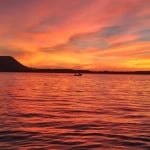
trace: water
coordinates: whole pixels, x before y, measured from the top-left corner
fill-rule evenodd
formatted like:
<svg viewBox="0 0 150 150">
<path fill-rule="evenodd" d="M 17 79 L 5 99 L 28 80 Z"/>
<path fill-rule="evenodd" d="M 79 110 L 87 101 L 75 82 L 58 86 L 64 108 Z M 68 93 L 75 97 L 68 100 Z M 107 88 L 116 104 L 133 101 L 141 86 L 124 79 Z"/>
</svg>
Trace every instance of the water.
<svg viewBox="0 0 150 150">
<path fill-rule="evenodd" d="M 34 74 L 12 73 L 1 73 L 0 76 L 0 150 L 102 150 L 141 150 L 150 149 L 150 76 L 146 75 L 84 75 L 81 77 L 77 77 L 67 74 Z"/>
</svg>

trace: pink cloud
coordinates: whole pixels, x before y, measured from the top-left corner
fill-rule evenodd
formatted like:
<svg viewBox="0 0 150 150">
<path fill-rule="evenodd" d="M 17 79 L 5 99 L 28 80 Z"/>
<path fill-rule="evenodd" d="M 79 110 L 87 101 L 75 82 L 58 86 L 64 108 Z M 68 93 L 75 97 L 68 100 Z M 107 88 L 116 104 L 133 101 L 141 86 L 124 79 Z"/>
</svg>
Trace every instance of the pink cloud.
<svg viewBox="0 0 150 150">
<path fill-rule="evenodd" d="M 114 68 L 115 64 L 120 62 L 125 58 L 124 62 L 128 59 L 133 59 L 137 58 L 142 60 L 150 55 L 149 50 L 147 50 L 145 46 L 149 43 L 149 33 L 147 32 L 150 27 L 149 14 L 150 16 L 149 5 L 149 1 L 141 0 L 104 0 L 106 1 L 98 0 L 33 0 L 6 0 L 4 1 L 0 1 L 0 38 L 1 42 L 0 47 L 10 47 L 11 53 L 12 55 L 17 56 L 14 47 L 18 50 L 22 51 L 22 57 L 20 52 L 18 57 L 24 62 L 34 66 L 38 65 L 39 61 L 44 67 L 45 57 L 49 57 L 49 61 L 45 61 L 50 65 L 53 60 L 53 66 L 57 66 L 63 64 L 67 66 L 83 66 L 93 68 L 99 63 L 104 63 L 106 68 Z M 32 55 L 28 55 L 28 53 L 34 53 L 35 58 L 33 59 Z M 120 52 L 117 47 L 118 45 L 122 47 Z M 142 48 L 141 43 L 146 43 Z M 99 61 L 99 55 L 103 61 Z M 132 50 L 129 44 L 133 45 Z M 84 58 L 84 63 L 80 61 Z M 46 52 L 40 50 L 42 49 L 46 50 Z M 61 59 L 61 56 L 65 58 L 67 59 Z M 71 60 L 68 56 L 73 57 Z M 128 54 L 123 56 L 120 54 L 127 54 Z M 32 61 L 24 61 L 27 59 Z M 116 62 L 115 58 L 119 58 Z M 138 50 L 138 57 L 137 54 L 137 48 Z M 119 66 L 123 68 L 123 65 Z"/>
</svg>

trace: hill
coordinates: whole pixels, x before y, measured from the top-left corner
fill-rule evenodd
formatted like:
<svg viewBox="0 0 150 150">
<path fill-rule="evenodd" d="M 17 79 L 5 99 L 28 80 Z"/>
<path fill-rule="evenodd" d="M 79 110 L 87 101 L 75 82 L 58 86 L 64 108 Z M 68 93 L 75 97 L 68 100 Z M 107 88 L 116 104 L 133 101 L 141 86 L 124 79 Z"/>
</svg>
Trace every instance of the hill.
<svg viewBox="0 0 150 150">
<path fill-rule="evenodd" d="M 13 57 L 9 56 L 0 56 L 0 72 L 15 72 L 24 71 L 28 71 L 31 69 L 23 65 L 15 59 Z"/>
</svg>

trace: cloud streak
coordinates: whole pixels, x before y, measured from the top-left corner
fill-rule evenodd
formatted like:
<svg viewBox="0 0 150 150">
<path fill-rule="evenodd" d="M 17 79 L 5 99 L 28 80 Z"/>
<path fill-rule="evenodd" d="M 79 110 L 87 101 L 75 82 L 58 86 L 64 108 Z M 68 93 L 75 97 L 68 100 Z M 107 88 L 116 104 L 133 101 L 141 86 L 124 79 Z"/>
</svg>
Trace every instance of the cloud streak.
<svg viewBox="0 0 150 150">
<path fill-rule="evenodd" d="M 107 0 L 103 1 L 99 0 L 94 1 L 92 0 L 36 0 L 7 0 L 3 1 L 0 1 L 0 47 L 0 55 L 11 55 L 17 58 L 27 65 L 30 65 L 34 67 L 51 67 L 80 68 L 102 70 L 150 70 L 150 27 L 150 19 L 149 0 Z"/>
</svg>

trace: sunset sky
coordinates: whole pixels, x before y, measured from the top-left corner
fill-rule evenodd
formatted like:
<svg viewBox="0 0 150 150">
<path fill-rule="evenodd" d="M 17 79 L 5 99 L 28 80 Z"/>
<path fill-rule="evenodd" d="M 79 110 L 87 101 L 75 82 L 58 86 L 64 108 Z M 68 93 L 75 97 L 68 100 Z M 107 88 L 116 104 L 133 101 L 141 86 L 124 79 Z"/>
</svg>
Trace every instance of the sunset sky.
<svg viewBox="0 0 150 150">
<path fill-rule="evenodd" d="M 0 55 L 6 55 L 13 56 L 27 66 L 45 68 L 68 68 L 79 69 L 102 70 L 150 70 L 150 0 L 0 0 Z"/>
</svg>

